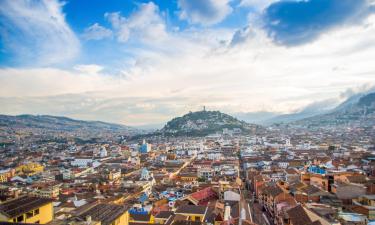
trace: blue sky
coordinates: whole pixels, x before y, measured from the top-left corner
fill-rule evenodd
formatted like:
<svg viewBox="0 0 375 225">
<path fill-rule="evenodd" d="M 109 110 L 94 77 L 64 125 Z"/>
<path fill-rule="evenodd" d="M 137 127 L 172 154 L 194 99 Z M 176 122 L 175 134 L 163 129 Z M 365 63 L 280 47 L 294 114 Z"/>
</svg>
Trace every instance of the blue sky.
<svg viewBox="0 0 375 225">
<path fill-rule="evenodd" d="M 141 1 L 119 0 L 2 0 L 0 5 L 0 80 L 2 87 L 0 93 L 1 113 L 8 114 L 26 113 L 63 115 L 81 119 L 93 119 L 135 125 L 165 122 L 170 118 L 192 110 L 200 109 L 202 105 L 234 114 L 239 113 L 265 111 L 281 113 L 288 113 L 300 110 L 309 105 L 321 101 L 333 102 L 332 107 L 344 99 L 341 94 L 349 89 L 355 92 L 374 86 L 375 68 L 371 60 L 375 55 L 374 48 L 375 37 L 374 0 L 175 0 Z"/>
</svg>

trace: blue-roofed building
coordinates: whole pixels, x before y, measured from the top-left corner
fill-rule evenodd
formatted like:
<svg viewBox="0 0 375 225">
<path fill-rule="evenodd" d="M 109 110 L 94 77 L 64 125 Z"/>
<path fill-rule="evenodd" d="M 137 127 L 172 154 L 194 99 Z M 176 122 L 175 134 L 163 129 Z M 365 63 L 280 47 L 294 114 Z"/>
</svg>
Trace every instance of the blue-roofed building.
<svg viewBox="0 0 375 225">
<path fill-rule="evenodd" d="M 325 174 L 327 173 L 325 169 L 317 166 L 311 166 L 308 168 L 308 172 L 312 173 L 321 174 Z"/>
<path fill-rule="evenodd" d="M 148 210 L 147 212 L 144 208 L 132 208 L 127 211 L 131 214 L 146 215 L 148 214 Z"/>
<path fill-rule="evenodd" d="M 140 199 L 138 199 L 140 203 L 143 203 L 148 200 L 148 195 L 145 193 L 144 193 L 138 198 Z"/>
</svg>

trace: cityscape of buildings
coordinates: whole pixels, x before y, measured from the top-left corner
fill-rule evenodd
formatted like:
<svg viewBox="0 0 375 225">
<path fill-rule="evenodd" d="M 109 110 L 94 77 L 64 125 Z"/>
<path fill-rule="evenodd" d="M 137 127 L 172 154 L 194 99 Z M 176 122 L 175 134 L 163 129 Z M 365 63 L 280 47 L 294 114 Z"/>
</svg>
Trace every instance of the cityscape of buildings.
<svg viewBox="0 0 375 225">
<path fill-rule="evenodd" d="M 202 137 L 180 136 L 180 137 L 152 135 L 145 139 L 134 139 L 116 134 L 92 140 L 87 137 L 87 142 L 73 138 L 71 134 L 57 133 L 40 134 L 21 128 L 2 128 L 0 135 L 0 200 L 0 223 L 49 224 L 138 225 L 155 224 L 178 225 L 239 225 L 250 224 L 269 225 L 368 224 L 375 219 L 375 151 L 373 133 L 356 135 L 355 130 L 309 130 L 294 126 L 287 128 L 276 126 L 269 126 L 254 133 L 237 128 L 226 128 Z M 195 124 L 192 120 L 186 124 Z"/>
<path fill-rule="evenodd" d="M 310 225 L 375 225 L 375 0 L 0 0 L 0 225 Z"/>
</svg>

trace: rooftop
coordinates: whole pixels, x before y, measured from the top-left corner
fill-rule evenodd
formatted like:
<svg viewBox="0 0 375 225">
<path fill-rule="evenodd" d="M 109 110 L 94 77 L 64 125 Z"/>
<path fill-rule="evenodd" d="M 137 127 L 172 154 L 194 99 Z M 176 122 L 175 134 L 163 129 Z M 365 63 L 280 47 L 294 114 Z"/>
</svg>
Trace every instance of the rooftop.
<svg viewBox="0 0 375 225">
<path fill-rule="evenodd" d="M 0 212 L 10 218 L 17 216 L 38 208 L 42 206 L 52 202 L 52 199 L 34 197 L 26 196 L 21 196 L 21 197 L 4 202 L 0 205 Z"/>
</svg>

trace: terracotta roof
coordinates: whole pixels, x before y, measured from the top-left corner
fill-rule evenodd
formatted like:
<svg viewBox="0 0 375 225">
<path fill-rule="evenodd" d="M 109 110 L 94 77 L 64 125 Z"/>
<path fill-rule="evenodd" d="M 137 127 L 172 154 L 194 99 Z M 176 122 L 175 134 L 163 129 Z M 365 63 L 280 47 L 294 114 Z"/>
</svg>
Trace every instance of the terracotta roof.
<svg viewBox="0 0 375 225">
<path fill-rule="evenodd" d="M 348 176 L 347 178 L 349 182 L 354 183 L 366 183 L 367 181 L 367 176 L 363 175 L 355 175 L 353 176 Z"/>
<path fill-rule="evenodd" d="M 292 224 L 295 225 L 307 225 L 311 223 L 313 223 L 312 222 L 306 212 L 301 205 L 299 205 L 287 211 L 287 213 L 290 219 Z"/>
<path fill-rule="evenodd" d="M 322 191 L 321 189 L 313 185 L 307 185 L 309 186 L 303 187 L 299 190 L 309 195 L 320 192 L 321 191 Z"/>
<path fill-rule="evenodd" d="M 295 207 L 288 210 L 287 213 L 291 221 L 291 224 L 296 225 L 321 225 L 323 224 L 322 221 L 326 221 L 324 219 L 317 214 L 312 211 L 305 208 L 301 205 L 299 205 Z M 325 222 L 323 223 L 325 224 L 329 224 L 331 223 Z"/>
<path fill-rule="evenodd" d="M 287 169 L 284 171 L 288 174 L 299 174 L 299 173 L 296 169 L 292 168 L 288 169 Z"/>
<path fill-rule="evenodd" d="M 188 196 L 187 195 L 187 199 L 191 199 L 195 205 L 207 205 L 207 203 L 211 200 L 216 199 L 218 198 L 217 194 L 210 186 L 199 191 L 193 193 Z"/>
<path fill-rule="evenodd" d="M 266 186 L 262 191 L 262 193 L 273 196 L 274 197 L 275 197 L 280 194 L 284 192 L 279 186 L 275 185 L 269 185 L 271 186 Z"/>
</svg>

